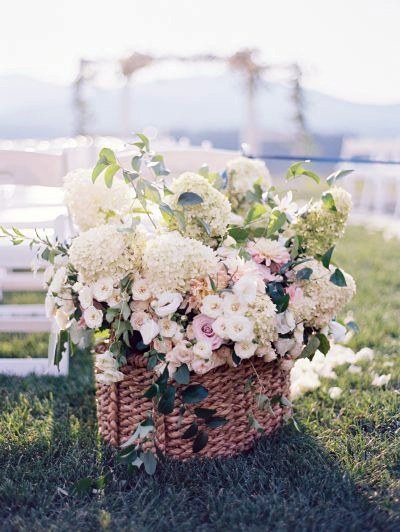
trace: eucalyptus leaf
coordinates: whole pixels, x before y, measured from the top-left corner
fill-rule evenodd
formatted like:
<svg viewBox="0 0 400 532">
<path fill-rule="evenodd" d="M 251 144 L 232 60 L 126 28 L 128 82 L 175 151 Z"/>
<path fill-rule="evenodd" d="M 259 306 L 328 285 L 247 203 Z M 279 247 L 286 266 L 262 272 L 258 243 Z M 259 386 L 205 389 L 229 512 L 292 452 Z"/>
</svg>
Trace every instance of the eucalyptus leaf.
<svg viewBox="0 0 400 532">
<path fill-rule="evenodd" d="M 330 281 L 334 284 L 339 287 L 343 287 L 347 286 L 346 280 L 344 276 L 344 275 L 340 269 L 336 268 L 334 272 L 330 277 Z"/>
<path fill-rule="evenodd" d="M 197 435 L 193 443 L 193 452 L 197 453 L 198 452 L 202 450 L 207 444 L 208 440 L 208 436 L 207 432 L 203 431 L 200 431 Z"/>
<path fill-rule="evenodd" d="M 195 437 L 198 432 L 198 426 L 194 421 L 186 430 L 182 435 L 182 439 L 191 439 L 191 438 Z"/>
<path fill-rule="evenodd" d="M 190 373 L 187 365 L 186 364 L 182 364 L 176 371 L 174 374 L 174 380 L 179 384 L 186 385 L 189 383 L 190 379 Z"/>
<path fill-rule="evenodd" d="M 140 459 L 142 460 L 145 470 L 148 475 L 152 475 L 155 473 L 157 465 L 157 460 L 155 456 L 151 451 L 148 450 L 140 454 Z"/>
<path fill-rule="evenodd" d="M 225 418 L 217 416 L 213 416 L 215 417 L 208 418 L 205 422 L 208 428 L 215 429 L 213 428 L 218 428 L 228 423 L 228 420 Z"/>
<path fill-rule="evenodd" d="M 197 417 L 198 417 L 206 420 L 212 417 L 213 417 L 216 412 L 216 410 L 215 409 L 211 409 L 198 407 L 194 409 L 194 412 Z"/>
<path fill-rule="evenodd" d="M 193 192 L 184 192 L 182 193 L 181 193 L 178 199 L 178 204 L 183 207 L 190 206 L 194 206 L 203 203 L 203 198 L 199 195 Z"/>
<path fill-rule="evenodd" d="M 206 388 L 199 384 L 195 384 L 187 387 L 182 393 L 182 399 L 184 403 L 191 404 L 200 402 L 208 396 L 208 392 Z"/>
<path fill-rule="evenodd" d="M 322 195 L 321 199 L 325 208 L 328 210 L 335 212 L 337 212 L 337 210 L 333 196 L 330 192 L 327 192 Z"/>
<path fill-rule="evenodd" d="M 332 246 L 332 247 L 328 249 L 322 257 L 322 263 L 325 268 L 329 269 L 329 267 L 331 259 L 335 246 Z"/>
<path fill-rule="evenodd" d="M 163 393 L 160 398 L 157 407 L 159 413 L 165 414 L 171 414 L 174 408 L 175 396 L 175 387 L 171 385 L 168 385 Z"/>
<path fill-rule="evenodd" d="M 309 280 L 313 272 L 312 268 L 306 267 L 301 269 L 296 272 L 296 279 L 299 280 Z"/>
<path fill-rule="evenodd" d="M 308 341 L 307 345 L 306 345 L 301 353 L 299 358 L 308 358 L 312 359 L 312 358 L 319 347 L 320 343 L 320 341 L 317 336 L 311 336 Z"/>
<path fill-rule="evenodd" d="M 338 180 L 348 175 L 354 171 L 351 169 L 349 170 L 339 170 L 335 172 L 328 176 L 326 180 L 330 186 L 334 185 L 336 182 Z"/>
<path fill-rule="evenodd" d="M 318 336 L 317 337 L 320 343 L 319 342 L 318 350 L 322 352 L 322 353 L 326 355 L 329 352 L 330 348 L 330 343 L 325 334 L 320 333 L 316 335 Z"/>
<path fill-rule="evenodd" d="M 117 164 L 110 164 L 112 165 L 108 166 L 104 173 L 104 180 L 107 187 L 110 188 L 112 187 L 114 177 L 116 173 L 120 170 L 120 166 Z"/>
</svg>

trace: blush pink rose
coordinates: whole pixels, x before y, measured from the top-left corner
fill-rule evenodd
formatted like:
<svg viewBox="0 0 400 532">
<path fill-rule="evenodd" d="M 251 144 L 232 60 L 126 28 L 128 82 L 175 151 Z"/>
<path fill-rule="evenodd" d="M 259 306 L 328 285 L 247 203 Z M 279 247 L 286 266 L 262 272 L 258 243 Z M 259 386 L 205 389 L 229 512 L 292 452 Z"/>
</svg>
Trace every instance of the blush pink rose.
<svg viewBox="0 0 400 532">
<path fill-rule="evenodd" d="M 212 351 L 217 349 L 223 344 L 223 339 L 220 337 L 213 331 L 212 326 L 215 320 L 206 316 L 203 314 L 198 314 L 193 320 L 192 326 L 194 335 L 197 340 L 202 340 L 206 341 L 211 344 Z"/>
</svg>

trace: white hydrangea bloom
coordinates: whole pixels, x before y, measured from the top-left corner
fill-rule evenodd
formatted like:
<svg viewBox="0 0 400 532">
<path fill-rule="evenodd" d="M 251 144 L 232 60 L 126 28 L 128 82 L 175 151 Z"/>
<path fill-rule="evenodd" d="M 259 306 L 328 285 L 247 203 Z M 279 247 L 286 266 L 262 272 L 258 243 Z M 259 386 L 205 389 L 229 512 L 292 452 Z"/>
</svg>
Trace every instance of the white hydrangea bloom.
<svg viewBox="0 0 400 532">
<path fill-rule="evenodd" d="M 199 204 L 184 207 L 184 212 L 186 223 L 186 227 L 185 234 L 189 237 L 201 240 L 207 243 L 211 242 L 213 238 L 223 236 L 226 232 L 227 227 L 230 221 L 231 207 L 229 202 L 225 196 L 215 188 L 203 177 L 194 173 L 186 172 L 172 182 L 170 188 L 173 194 L 167 197 L 166 201 L 172 209 L 182 209 L 178 202 L 180 195 L 185 192 L 192 192 L 198 195 L 202 198 L 203 202 Z M 199 221 L 205 222 L 209 228 L 209 237 Z M 170 228 L 177 228 L 175 219 L 171 219 L 170 224 Z"/>
<path fill-rule="evenodd" d="M 271 177 L 268 169 L 263 161 L 258 159 L 252 159 L 241 156 L 228 162 L 226 168 L 228 176 L 228 187 L 233 191 L 245 195 L 248 190 L 252 190 L 254 183 L 259 180 L 263 190 L 271 186 Z"/>
<path fill-rule="evenodd" d="M 72 216 L 74 222 L 78 227 L 82 231 L 107 223 L 117 223 L 120 218 L 127 214 L 132 206 L 134 199 L 132 189 L 120 179 L 115 178 L 111 189 L 107 188 L 101 175 L 93 184 L 91 169 L 77 169 L 67 174 L 64 179 L 65 201 Z"/>
<path fill-rule="evenodd" d="M 266 345 L 270 342 L 276 340 L 278 336 L 277 327 L 276 308 L 271 299 L 266 295 L 257 295 L 255 301 L 250 305 L 246 314 L 254 324 L 254 332 L 256 340 L 261 346 Z"/>
<path fill-rule="evenodd" d="M 307 319 L 307 324 L 317 328 L 321 328 L 329 323 L 344 306 L 348 303 L 355 293 L 356 289 L 354 279 L 348 274 L 343 271 L 347 286 L 342 287 L 338 286 L 330 281 L 330 277 L 334 270 L 332 266 L 328 269 L 323 266 L 322 263 L 316 260 L 310 260 L 305 265 L 313 270 L 309 280 L 300 281 L 299 284 L 304 292 L 304 296 L 315 303 L 314 314 Z M 295 272 L 303 268 L 303 264 L 294 267 Z M 295 313 L 295 309 L 291 309 Z"/>
<path fill-rule="evenodd" d="M 120 233 L 114 225 L 103 225 L 88 230 L 74 239 L 70 248 L 70 261 L 86 283 L 91 284 L 103 277 L 109 277 L 118 282 L 129 273 L 136 274 L 140 270 L 142 253 L 146 242 L 146 235 L 139 227 L 132 233 Z"/>
<path fill-rule="evenodd" d="M 160 235 L 149 241 L 144 251 L 143 258 L 143 269 L 145 278 L 147 279 L 154 294 L 158 294 L 165 291 L 186 291 L 190 285 L 190 281 L 197 278 L 215 274 L 218 269 L 218 262 L 214 252 L 211 248 L 203 244 L 197 240 L 185 237 L 176 232 L 171 232 Z"/>
</svg>

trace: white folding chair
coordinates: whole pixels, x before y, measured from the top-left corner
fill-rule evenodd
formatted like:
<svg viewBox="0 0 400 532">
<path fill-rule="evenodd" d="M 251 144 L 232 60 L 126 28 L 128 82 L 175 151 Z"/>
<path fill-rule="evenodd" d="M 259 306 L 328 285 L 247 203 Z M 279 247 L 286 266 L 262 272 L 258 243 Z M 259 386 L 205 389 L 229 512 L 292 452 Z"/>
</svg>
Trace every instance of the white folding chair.
<svg viewBox="0 0 400 532">
<path fill-rule="evenodd" d="M 42 153 L 30 151 L 18 151 L 0 150 L 0 190 L 6 191 L 0 209 L 0 225 L 10 228 L 15 227 L 23 231 L 30 231 L 33 227 L 49 230 L 62 240 L 69 232 L 70 222 L 66 209 L 62 202 L 62 178 L 67 170 L 63 153 Z M 36 276 L 30 271 L 35 254 L 26 244 L 15 246 L 1 238 L 0 243 L 0 291 L 22 291 L 43 290 L 41 274 Z M 0 332 L 50 332 L 51 325 L 45 315 L 43 305 L 0 305 Z M 0 359 L 0 373 L 14 374 L 22 376 L 30 373 L 59 375 L 68 373 L 68 353 L 65 352 L 60 365 L 60 372 L 53 366 L 48 367 L 48 358 Z"/>
</svg>

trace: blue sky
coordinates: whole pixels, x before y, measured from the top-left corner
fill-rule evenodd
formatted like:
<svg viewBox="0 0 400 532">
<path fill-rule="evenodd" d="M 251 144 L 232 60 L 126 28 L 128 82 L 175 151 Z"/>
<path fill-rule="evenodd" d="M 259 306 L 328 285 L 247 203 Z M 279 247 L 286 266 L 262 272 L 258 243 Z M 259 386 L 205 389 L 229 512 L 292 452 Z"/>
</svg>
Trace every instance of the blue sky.
<svg viewBox="0 0 400 532">
<path fill-rule="evenodd" d="M 242 47 L 258 47 L 264 60 L 274 63 L 300 62 L 305 72 L 305 85 L 335 96 L 358 102 L 400 103 L 400 70 L 399 66 L 400 36 L 398 25 L 400 18 L 400 1 L 394 0 L 274 0 L 248 0 L 241 2 L 234 0 L 113 0 L 109 2 L 102 0 L 10 0 L 4 2 L 2 8 L 2 29 L 0 35 L 0 74 L 23 74 L 57 83 L 69 83 L 76 74 L 79 57 L 116 59 L 132 50 L 145 51 L 157 54 L 169 53 L 186 54 L 209 51 L 219 54 L 229 54 Z M 198 68 L 169 65 L 146 73 L 143 77 L 166 75 L 190 75 L 198 72 Z M 212 72 L 208 67 L 203 72 Z"/>
</svg>

